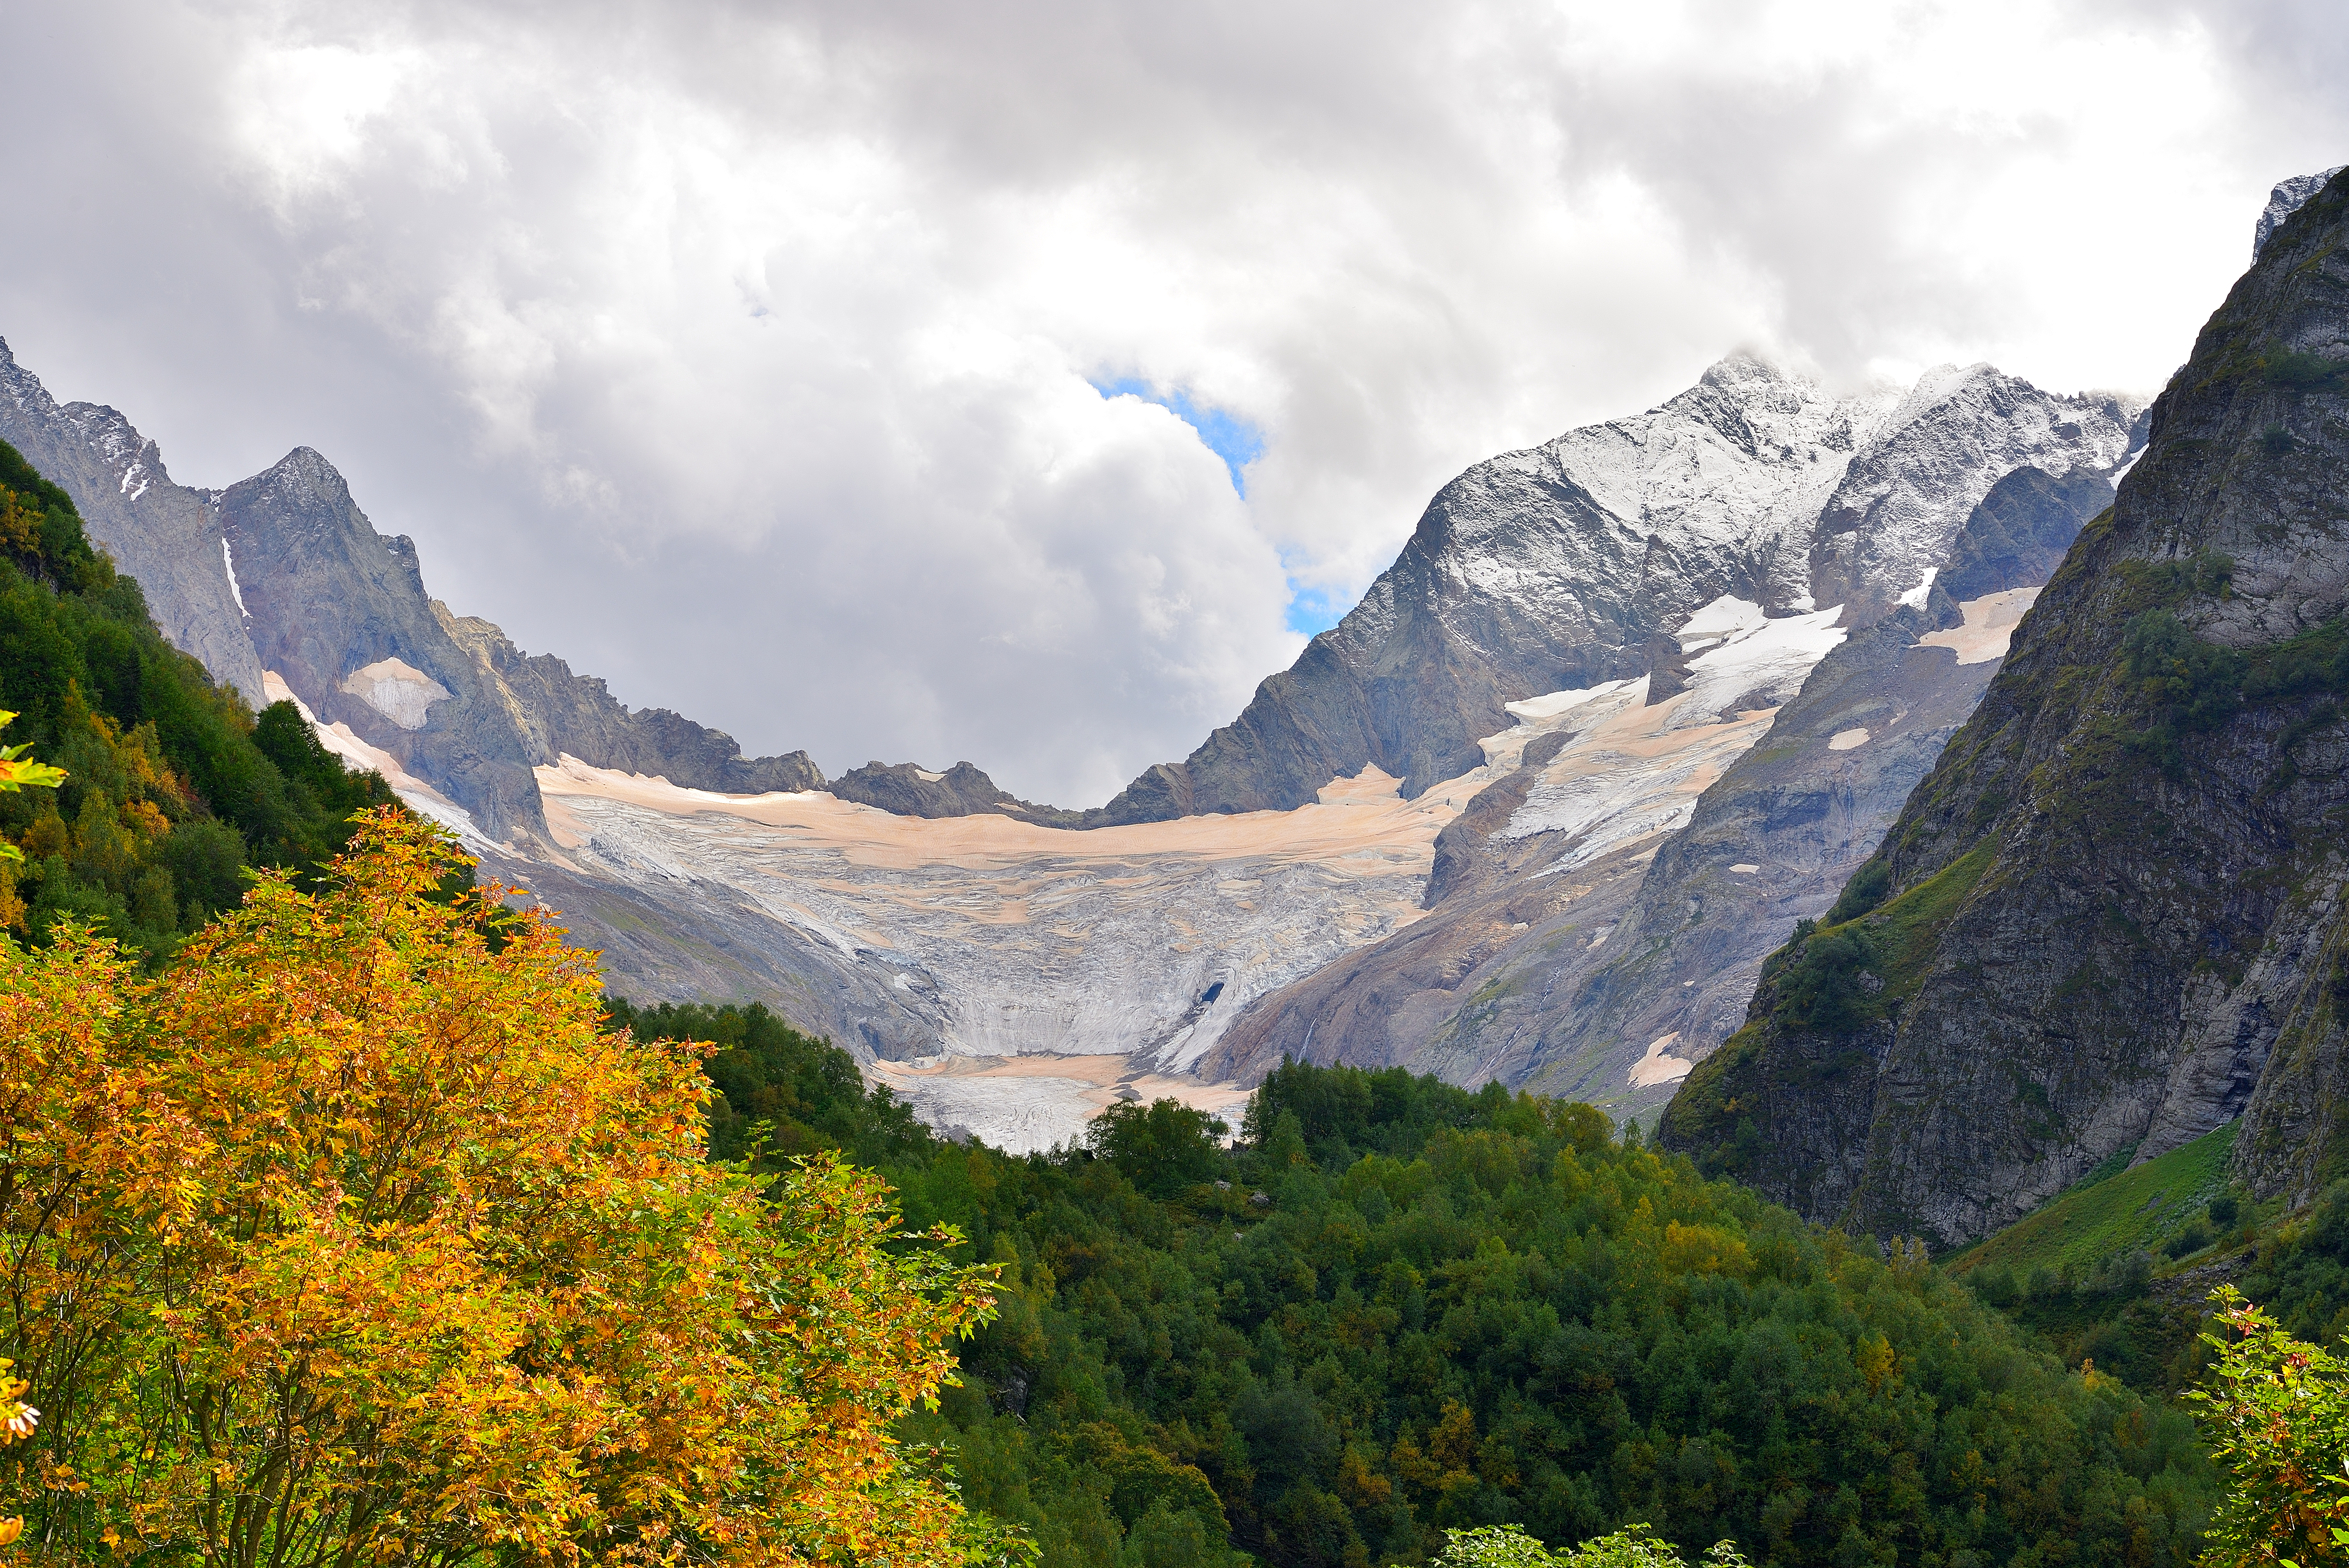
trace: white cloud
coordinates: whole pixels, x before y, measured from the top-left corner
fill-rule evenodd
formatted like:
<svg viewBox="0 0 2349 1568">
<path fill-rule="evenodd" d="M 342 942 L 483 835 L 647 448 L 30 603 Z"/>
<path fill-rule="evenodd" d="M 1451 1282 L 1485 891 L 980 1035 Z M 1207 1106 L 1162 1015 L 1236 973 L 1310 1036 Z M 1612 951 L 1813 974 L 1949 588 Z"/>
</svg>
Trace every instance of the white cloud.
<svg viewBox="0 0 2349 1568">
<path fill-rule="evenodd" d="M 1284 580 L 1350 598 L 1390 559 L 1434 488 L 1469 460 L 1659 400 L 1734 345 L 1770 346 L 1848 380 L 1982 356 L 2052 387 L 2158 385 L 2237 271 L 2268 183 L 2342 159 L 2332 74 L 2345 28 L 2329 8 L 1997 5 L 700 5 L 307 7 L 90 5 L 0 16 L 0 73 L 35 139 L 17 199 L 47 215 L 42 253 L 0 274 L 0 330 L 61 395 L 113 400 L 160 441 L 182 480 L 222 484 L 305 442 L 335 458 L 381 528 L 417 536 L 435 590 L 644 702 L 674 706 L 765 749 L 807 745 L 833 771 L 868 759 L 976 760 L 1025 795 L 1098 801 L 1148 762 L 1181 756 L 1292 655 Z M 1166 410 L 1087 385 L 1128 377 L 1227 409 L 1265 435 L 1241 501 L 1215 458 Z"/>
</svg>

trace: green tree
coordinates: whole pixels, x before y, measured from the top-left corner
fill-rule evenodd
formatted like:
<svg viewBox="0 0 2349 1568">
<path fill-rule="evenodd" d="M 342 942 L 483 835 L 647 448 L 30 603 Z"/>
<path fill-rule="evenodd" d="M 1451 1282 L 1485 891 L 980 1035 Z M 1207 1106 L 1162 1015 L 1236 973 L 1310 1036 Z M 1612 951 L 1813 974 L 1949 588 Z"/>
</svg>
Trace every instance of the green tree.
<svg viewBox="0 0 2349 1568">
<path fill-rule="evenodd" d="M 1222 1168 L 1216 1150 L 1230 1130 L 1220 1119 L 1175 1099 L 1162 1098 L 1144 1105 L 1138 1101 L 1113 1102 L 1092 1120 L 1086 1133 L 1087 1147 L 1116 1166 L 1137 1188 L 1154 1199 L 1166 1200 L 1193 1186 L 1216 1180 Z"/>
<path fill-rule="evenodd" d="M 2213 1292 L 2217 1327 L 2202 1337 L 2216 1357 L 2201 1388 L 2189 1392 L 2216 1455 L 2232 1480 L 2209 1525 L 2205 1562 L 2228 1567 L 2280 1563 L 2313 1566 L 2349 1562 L 2349 1364 L 2329 1350 L 2297 1340 L 2230 1285 Z"/>
</svg>

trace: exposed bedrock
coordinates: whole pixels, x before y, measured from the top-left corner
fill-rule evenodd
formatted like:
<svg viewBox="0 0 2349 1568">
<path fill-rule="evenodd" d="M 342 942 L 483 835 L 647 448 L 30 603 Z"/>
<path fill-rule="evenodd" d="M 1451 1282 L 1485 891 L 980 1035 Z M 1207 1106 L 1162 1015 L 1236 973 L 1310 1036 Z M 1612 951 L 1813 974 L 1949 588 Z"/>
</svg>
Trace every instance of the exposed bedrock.
<svg viewBox="0 0 2349 1568">
<path fill-rule="evenodd" d="M 1562 849 L 1556 834 L 1506 837 L 1510 821 L 1566 737 L 1544 737 L 1547 753 L 1484 790 L 1438 839 L 1424 921 L 1262 1000 L 1234 1026 L 1214 1067 L 1246 1077 L 1292 1055 L 1325 1061 L 1402 1063 L 1471 1081 L 1495 1078 L 1639 1114 L 1663 1102 L 1682 1075 L 1741 1024 L 1763 959 L 1803 917 L 1823 914 L 1979 699 L 2028 595 L 2086 521 L 2112 500 L 2112 487 L 2086 469 L 2059 477 L 2025 467 L 1993 484 L 1948 546 L 1971 600 L 1962 609 L 1939 586 L 1826 653 L 1793 696 L 1776 713 L 1766 734 L 1702 793 L 1685 827 L 1661 841 L 1647 838 L 1588 873 L 1553 874 Z M 1647 654 L 1651 670 L 1671 671 L 1666 698 L 1693 677 L 1681 638 L 1655 638 Z"/>
<path fill-rule="evenodd" d="M 529 748 L 481 668 L 447 634 L 425 593 L 412 541 L 379 535 L 356 504 L 342 477 L 320 454 L 304 447 L 263 473 L 220 492 L 215 507 L 228 542 L 255 653 L 325 724 L 340 724 L 463 807 L 492 841 L 544 832 Z M 372 665 L 399 665 L 357 679 Z"/>
<path fill-rule="evenodd" d="M 489 676 L 489 686 L 523 736 L 533 765 L 551 765 L 566 753 L 595 767 L 665 778 L 679 787 L 735 794 L 823 789 L 823 776 L 803 750 L 767 758 L 745 758 L 733 738 L 664 708 L 631 709 L 611 696 L 603 679 L 574 675 L 565 661 L 549 655 L 527 655 L 484 618 L 456 616 L 437 600 L 430 606 L 439 624 Z"/>
<path fill-rule="evenodd" d="M 2153 410 L 2150 442 L 2107 516 L 2087 527 L 2017 632 L 2008 660 L 1854 883 L 1846 921 L 1775 956 L 1740 1032 L 1690 1077 L 1665 1117 L 1665 1140 L 1819 1219 L 1959 1244 L 2006 1224 L 2117 1152 L 2150 1159 L 2241 1114 L 2236 1171 L 2260 1192 L 2304 1195 L 2335 1169 L 2349 1089 L 2342 1066 L 2342 824 L 2349 816 L 2349 186 L 2338 178 L 2273 232 Z"/>
<path fill-rule="evenodd" d="M 1840 398 L 1747 356 L 1716 364 L 1694 387 L 1644 415 L 1574 430 L 1541 447 L 1480 462 L 1438 492 L 1399 558 L 1339 625 L 1315 638 L 1292 668 L 1266 680 L 1237 720 L 1213 734 L 1185 762 L 1150 769 L 1096 817 L 1109 822 L 1299 805 L 1328 780 L 1371 763 L 1403 779 L 1407 795 L 1475 766 L 1477 740 L 1506 727 L 1507 701 L 1650 673 L 1652 641 L 1715 597 L 1735 595 L 1778 614 L 1845 603 L 1850 626 L 1875 620 L 1946 555 L 1954 534 L 1993 483 L 2025 464 L 2059 475 L 2111 473 L 2127 456 L 2137 404 L 2114 396 L 2054 397 L 1985 366 L 1934 371 L 1898 400 Z"/>
<path fill-rule="evenodd" d="M 222 529 L 206 506 L 206 493 L 171 481 L 159 449 L 112 408 L 81 402 L 60 406 L 0 339 L 0 436 L 72 497 L 89 533 L 140 583 L 159 629 L 176 645 L 199 658 L 215 679 L 235 686 L 249 702 L 261 702 L 262 675 L 223 561 Z"/>
</svg>

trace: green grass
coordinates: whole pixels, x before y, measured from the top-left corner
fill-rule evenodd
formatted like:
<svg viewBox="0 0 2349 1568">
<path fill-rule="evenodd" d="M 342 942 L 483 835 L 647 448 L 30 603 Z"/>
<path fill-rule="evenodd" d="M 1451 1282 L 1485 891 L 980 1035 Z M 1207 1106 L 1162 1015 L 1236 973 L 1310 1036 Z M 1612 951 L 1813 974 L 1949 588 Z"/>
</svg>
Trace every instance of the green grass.
<svg viewBox="0 0 2349 1568">
<path fill-rule="evenodd" d="M 1864 919 L 1884 954 L 1884 1001 L 1912 995 L 1919 989 L 1937 949 L 1939 934 L 1973 891 L 1995 857 L 1997 844 L 1987 841 L 1922 883 L 1912 888 Z"/>
<path fill-rule="evenodd" d="M 1948 1260 L 1954 1273 L 2002 1264 L 2023 1277 L 2042 1267 L 2059 1273 L 2068 1265 L 2084 1274 L 2100 1259 L 2140 1248 L 2154 1250 L 2225 1187 L 2228 1162 L 2240 1122 L 2231 1122 L 2136 1169 L 2104 1176 L 2095 1172 L 2033 1213 Z"/>
</svg>

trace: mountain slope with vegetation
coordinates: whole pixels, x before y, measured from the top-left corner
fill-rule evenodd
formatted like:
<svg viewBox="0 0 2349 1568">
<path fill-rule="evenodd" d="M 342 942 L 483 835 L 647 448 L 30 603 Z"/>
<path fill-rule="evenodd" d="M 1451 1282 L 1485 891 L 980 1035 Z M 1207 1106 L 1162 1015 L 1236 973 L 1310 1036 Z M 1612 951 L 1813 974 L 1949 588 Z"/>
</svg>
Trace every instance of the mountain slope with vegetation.
<svg viewBox="0 0 2349 1568">
<path fill-rule="evenodd" d="M 953 1222 L 1003 1271 L 999 1317 L 963 1354 L 964 1383 L 909 1431 L 946 1446 L 970 1504 L 1030 1530 L 1052 1568 L 1230 1564 L 1233 1553 L 1313 1567 L 1423 1560 L 1449 1529 L 1514 1522 L 1558 1544 L 1644 1520 L 1686 1547 L 1733 1536 L 1758 1561 L 2187 1563 L 2216 1484 L 2183 1415 L 2163 1411 L 2109 1377 L 2070 1372 L 1906 1246 L 1887 1258 L 1611 1132 L 1591 1108 L 1454 1087 L 1403 1072 L 1284 1066 L 1257 1092 L 1237 1148 L 1219 1147 L 1206 1119 L 1169 1101 L 1112 1108 L 1083 1148 L 1021 1158 L 933 1138 L 882 1092 L 862 1093 L 848 1057 L 751 1008 L 616 1006 L 614 1017 L 647 1032 L 719 1039 L 717 1140 L 763 1117 L 778 1149 L 839 1146 L 884 1171 L 916 1224 Z"/>
<path fill-rule="evenodd" d="M 38 941 L 61 915 L 85 921 L 151 958 L 170 952 L 184 935 L 242 898 L 247 865 L 305 871 L 342 847 L 352 810 L 392 799 L 379 778 L 348 773 L 287 703 L 254 714 L 235 689 L 214 685 L 197 660 L 170 645 L 153 624 L 140 586 L 89 544 L 71 498 L 35 471 L 14 449 L 0 444 L 0 707 L 18 713 L 5 738 L 67 773 L 61 789 L 0 794 L 0 836 L 21 851 L 22 861 L 0 861 L 0 927 Z"/>
<path fill-rule="evenodd" d="M 2230 1169 L 2257 1195 L 2306 1198 L 2341 1172 L 2349 962 L 2340 828 L 2349 818 L 2349 185 L 2337 178 L 2280 229 L 2203 330 L 2192 357 L 2155 407 L 2150 444 L 2107 514 L 2088 526 L 2023 625 L 1989 693 L 1834 909 L 1771 959 L 1744 1028 L 1691 1076 L 1667 1114 L 1662 1136 L 1709 1170 L 1735 1174 L 1809 1217 L 1959 1245 L 2002 1229 L 2125 1149 L 2148 1161 L 2243 1116 Z"/>
</svg>

